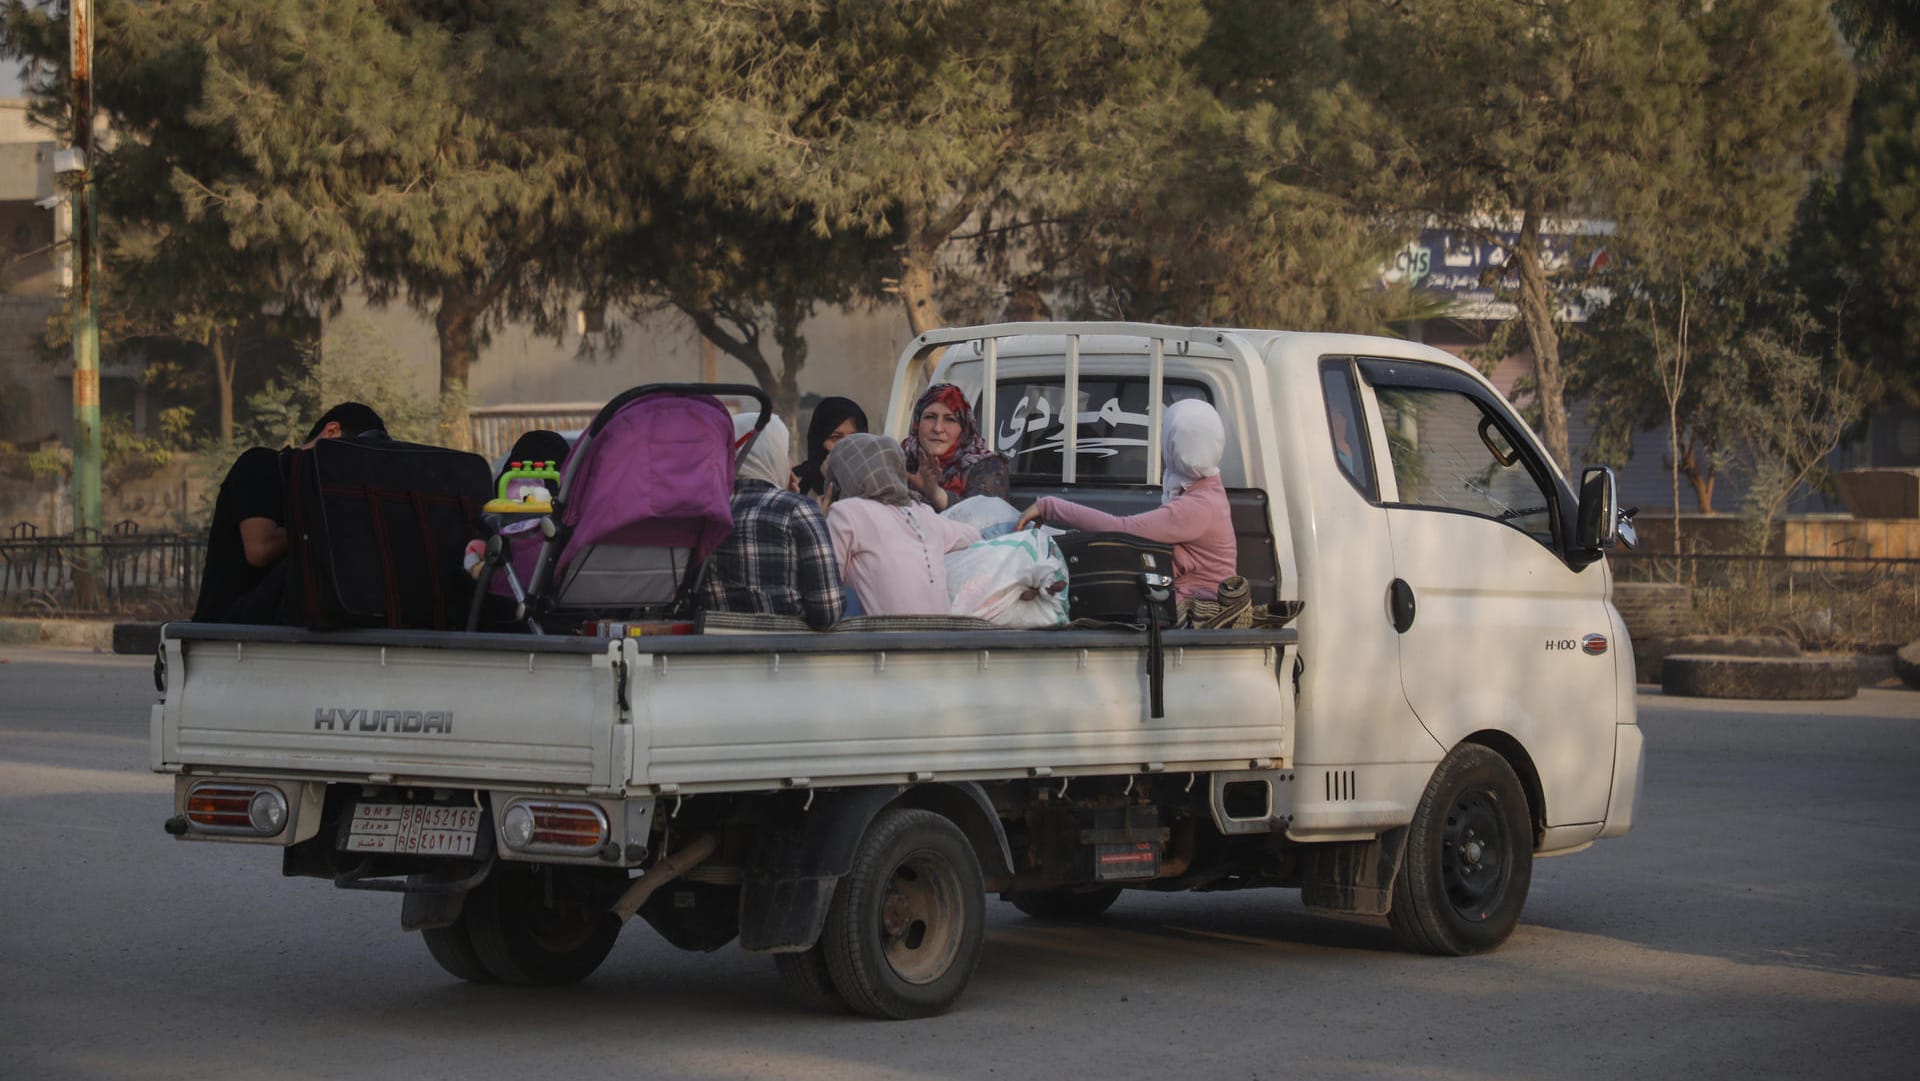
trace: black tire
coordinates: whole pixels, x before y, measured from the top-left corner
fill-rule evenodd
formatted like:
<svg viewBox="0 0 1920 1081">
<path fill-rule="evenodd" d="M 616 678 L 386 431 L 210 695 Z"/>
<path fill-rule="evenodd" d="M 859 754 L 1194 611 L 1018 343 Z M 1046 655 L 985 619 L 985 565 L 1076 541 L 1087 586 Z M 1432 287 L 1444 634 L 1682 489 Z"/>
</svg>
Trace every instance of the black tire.
<svg viewBox="0 0 1920 1081">
<path fill-rule="evenodd" d="M 1102 887 L 1084 891 L 1061 890 L 1031 891 L 1015 891 L 1007 894 L 1005 898 L 1024 914 L 1035 919 L 1065 921 L 1091 920 L 1100 916 L 1116 902 L 1121 893 L 1120 887 Z"/>
<path fill-rule="evenodd" d="M 978 962 L 984 938 L 984 886 L 978 860 L 962 832 L 951 821 L 923 809 L 892 809 L 876 817 L 860 841 L 850 872 L 838 882 L 820 943 L 834 987 L 852 1010 L 879 1019 L 907 1019 L 933 1016 L 948 1009 L 964 991 Z"/>
<path fill-rule="evenodd" d="M 625 875 L 591 869 L 549 869 L 537 873 L 531 865 L 498 863 L 490 877 L 468 895 L 463 916 L 477 958 L 500 982 L 518 986 L 552 986 L 576 982 L 591 974 L 608 954 L 623 924 L 609 909 L 611 892 Z"/>
<path fill-rule="evenodd" d="M 825 954 L 819 944 L 805 951 L 774 954 L 776 969 L 789 995 L 806 1007 L 826 1013 L 844 1014 L 850 1011 L 847 1002 L 835 988 Z"/>
<path fill-rule="evenodd" d="M 487 985 L 499 981 L 485 965 L 474 948 L 463 914 L 461 919 L 446 927 L 421 929 L 421 934 L 432 957 L 447 973 L 461 980 Z"/>
<path fill-rule="evenodd" d="M 1419 803 L 1408 831 L 1405 859 L 1394 886 L 1389 922 L 1403 946 L 1418 952 L 1458 956 L 1492 949 L 1506 940 L 1518 922 L 1530 886 L 1533 833 L 1524 791 L 1506 759 L 1486 747 L 1465 743 L 1452 751 L 1436 770 Z"/>
</svg>

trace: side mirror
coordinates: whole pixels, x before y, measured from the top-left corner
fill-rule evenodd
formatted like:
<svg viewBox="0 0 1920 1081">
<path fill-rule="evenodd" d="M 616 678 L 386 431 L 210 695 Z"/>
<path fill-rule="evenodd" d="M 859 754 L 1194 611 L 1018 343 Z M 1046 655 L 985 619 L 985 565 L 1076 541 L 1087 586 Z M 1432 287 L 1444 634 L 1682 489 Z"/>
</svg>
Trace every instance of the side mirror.
<svg viewBox="0 0 1920 1081">
<path fill-rule="evenodd" d="M 1632 548 L 1637 544 L 1637 536 L 1633 526 L 1634 509 L 1622 511 L 1618 503 L 1617 479 L 1611 467 L 1590 467 L 1583 471 L 1574 539 L 1577 547 L 1594 551 L 1605 551 L 1621 546 Z"/>
</svg>

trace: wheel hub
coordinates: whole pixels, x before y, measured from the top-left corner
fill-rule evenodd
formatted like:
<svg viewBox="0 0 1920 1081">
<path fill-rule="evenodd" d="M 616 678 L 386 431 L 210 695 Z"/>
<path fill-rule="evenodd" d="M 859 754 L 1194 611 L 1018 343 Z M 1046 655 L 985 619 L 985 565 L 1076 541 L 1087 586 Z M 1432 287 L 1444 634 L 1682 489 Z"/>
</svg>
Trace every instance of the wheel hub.
<svg viewBox="0 0 1920 1081">
<path fill-rule="evenodd" d="M 879 928 L 882 948 L 888 965 L 904 981 L 915 984 L 931 983 L 945 974 L 959 950 L 963 932 L 961 912 L 963 905 L 959 880 L 951 868 L 939 861 L 910 857 L 895 868 L 879 905 Z"/>
<path fill-rule="evenodd" d="M 1488 918 L 1504 896 L 1510 873 L 1509 846 L 1498 795 L 1490 790 L 1478 789 L 1462 793 L 1447 814 L 1442 836 L 1441 871 L 1449 902 L 1461 917 L 1477 923 Z"/>
</svg>

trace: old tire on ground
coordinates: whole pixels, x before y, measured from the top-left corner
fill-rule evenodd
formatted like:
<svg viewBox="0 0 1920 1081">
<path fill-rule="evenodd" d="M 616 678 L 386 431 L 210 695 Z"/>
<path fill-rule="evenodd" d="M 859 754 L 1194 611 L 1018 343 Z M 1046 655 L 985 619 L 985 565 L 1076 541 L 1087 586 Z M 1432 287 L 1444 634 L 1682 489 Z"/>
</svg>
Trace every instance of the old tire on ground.
<svg viewBox="0 0 1920 1081">
<path fill-rule="evenodd" d="M 1664 693 L 1675 696 L 1780 700 L 1819 700 L 1852 698 L 1858 693 L 1859 674 L 1851 656 L 1808 656 L 1781 658 L 1675 654 L 1666 658 L 1662 666 Z"/>
<path fill-rule="evenodd" d="M 984 941 L 984 887 L 978 860 L 963 833 L 950 820 L 925 810 L 895 808 L 876 816 L 858 845 L 850 872 L 837 884 L 821 942 L 835 988 L 853 1011 L 881 1019 L 906 1019 L 933 1016 L 951 1007 L 970 981 Z"/>
<path fill-rule="evenodd" d="M 1782 636 L 1750 635 L 1688 635 L 1675 638 L 1658 640 L 1653 647 L 1654 658 L 1650 670 L 1642 673 L 1642 681 L 1661 682 L 1662 666 L 1667 656 L 1689 654 L 1754 657 L 1798 657 L 1802 651 L 1793 639 Z"/>
<path fill-rule="evenodd" d="M 818 943 L 807 951 L 774 954 L 776 969 L 787 992 L 802 1005 L 822 1012 L 841 1014 L 848 1012 L 849 1008 L 846 1001 L 835 988 L 823 949 Z"/>
<path fill-rule="evenodd" d="M 608 909 L 626 876 L 622 872 L 587 868 L 559 868 L 536 871 L 532 866 L 500 862 L 488 879 L 469 893 L 461 920 L 467 925 L 476 956 L 500 982 L 518 986 L 550 986 L 577 982 L 593 972 L 608 954 L 623 925 Z"/>
<path fill-rule="evenodd" d="M 1506 760 L 1485 746 L 1465 744 L 1455 748 L 1436 770 L 1420 800 L 1408 830 L 1406 855 L 1394 885 L 1389 922 L 1401 944 L 1414 951 L 1455 956 L 1488 950 L 1504 942 L 1517 924 L 1530 886 L 1533 839 L 1531 818 L 1522 786 Z"/>
<path fill-rule="evenodd" d="M 1025 915 L 1036 919 L 1069 921 L 1094 919 L 1100 916 L 1116 902 L 1122 891 L 1117 887 L 1104 887 L 1086 891 L 1060 890 L 1030 891 L 1015 891 L 1007 894 L 1006 899 Z"/>
<path fill-rule="evenodd" d="M 1893 664 L 1895 672 L 1906 686 L 1920 690 L 1920 641 L 1915 641 L 1899 649 L 1895 654 Z"/>
</svg>

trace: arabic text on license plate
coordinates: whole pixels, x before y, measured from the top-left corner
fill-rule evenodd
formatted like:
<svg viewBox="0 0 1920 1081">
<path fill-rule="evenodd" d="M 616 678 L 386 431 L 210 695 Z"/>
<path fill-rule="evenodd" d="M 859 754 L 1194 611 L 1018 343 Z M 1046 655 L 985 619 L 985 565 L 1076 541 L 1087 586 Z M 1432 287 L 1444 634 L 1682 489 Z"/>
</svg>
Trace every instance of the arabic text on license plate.
<svg viewBox="0 0 1920 1081">
<path fill-rule="evenodd" d="M 476 847 L 480 816 L 479 808 L 429 805 L 374 803 L 357 805 L 344 847 L 349 851 L 458 856 L 472 855 Z"/>
</svg>

